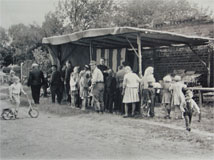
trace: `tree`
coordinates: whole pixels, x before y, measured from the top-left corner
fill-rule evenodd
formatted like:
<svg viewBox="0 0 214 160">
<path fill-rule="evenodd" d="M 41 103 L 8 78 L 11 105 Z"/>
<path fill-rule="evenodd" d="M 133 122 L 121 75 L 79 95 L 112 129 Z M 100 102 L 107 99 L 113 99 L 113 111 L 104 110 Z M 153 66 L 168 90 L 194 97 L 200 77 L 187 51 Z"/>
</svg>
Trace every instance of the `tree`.
<svg viewBox="0 0 214 160">
<path fill-rule="evenodd" d="M 50 12 L 45 16 L 45 20 L 42 25 L 42 29 L 44 33 L 45 37 L 53 36 L 58 35 L 59 35 L 63 34 L 64 30 L 63 25 L 62 23 L 56 15 L 55 13 Z"/>
<path fill-rule="evenodd" d="M 15 53 L 13 55 L 15 58 L 16 56 L 15 61 L 16 63 L 20 63 L 22 61 L 26 59 L 31 59 L 33 58 L 32 51 L 33 50 L 41 45 L 42 38 L 44 37 L 42 32 L 41 27 L 35 24 L 30 24 L 32 25 L 27 26 L 23 24 L 16 24 L 18 25 L 13 25 L 10 27 L 8 32 L 10 37 L 11 37 L 11 42 L 10 46 L 14 49 Z"/>
<path fill-rule="evenodd" d="M 206 15 L 209 15 L 209 13 L 198 9 L 196 4 L 191 4 L 186 0 L 129 0 L 118 8 L 119 11 L 117 15 L 116 15 L 114 19 L 114 23 L 118 26 L 131 26 L 136 27 L 140 25 L 151 24 L 151 25 L 157 23 L 162 23 L 166 21 L 177 21 L 190 18 L 197 17 L 202 17 Z"/>
<path fill-rule="evenodd" d="M 6 66 L 12 63 L 13 62 L 12 55 L 12 48 L 10 46 L 10 39 L 6 30 L 7 29 L 5 29 L 1 27 L 0 28 L 0 64 L 6 65 Z"/>
<path fill-rule="evenodd" d="M 112 21 L 111 20 L 112 15 L 111 14 L 113 10 L 113 0 L 60 0 L 58 6 L 56 12 L 55 12 L 60 21 L 62 22 L 65 29 L 65 33 L 67 32 L 69 33 L 77 31 L 85 30 L 90 28 L 103 27 L 108 27 L 110 26 Z"/>
<path fill-rule="evenodd" d="M 38 48 L 33 50 L 33 55 L 35 59 L 36 63 L 38 63 L 40 65 L 40 69 L 45 72 L 48 72 L 51 67 L 51 63 L 49 55 L 49 53 L 45 51 L 42 47 L 40 47 Z"/>
</svg>

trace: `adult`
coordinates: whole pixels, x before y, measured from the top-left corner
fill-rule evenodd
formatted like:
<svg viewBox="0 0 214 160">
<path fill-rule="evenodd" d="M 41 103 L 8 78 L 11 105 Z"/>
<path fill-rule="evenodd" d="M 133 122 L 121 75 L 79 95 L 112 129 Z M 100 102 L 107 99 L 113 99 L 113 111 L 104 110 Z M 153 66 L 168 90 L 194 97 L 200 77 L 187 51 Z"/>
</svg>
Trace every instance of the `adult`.
<svg viewBox="0 0 214 160">
<path fill-rule="evenodd" d="M 126 73 L 125 66 L 127 66 L 127 63 L 124 61 L 123 60 L 122 64 L 123 65 L 118 67 L 118 72 L 116 74 L 116 83 L 117 81 L 116 90 L 116 96 L 115 107 L 117 108 L 114 108 L 120 112 L 120 113 L 124 113 L 124 107 L 122 101 L 123 97 L 122 93 L 123 87 L 123 80 Z"/>
<path fill-rule="evenodd" d="M 108 72 L 107 74 L 108 70 L 108 68 L 105 64 L 105 62 L 104 58 L 102 58 L 100 59 L 100 63 L 101 64 L 97 65 L 98 70 L 99 68 L 103 74 L 104 78 L 104 82 L 105 81 L 107 76 L 108 76 Z"/>
<path fill-rule="evenodd" d="M 44 77 L 43 72 L 39 69 L 39 65 L 35 63 L 33 63 L 32 66 L 32 71 L 30 71 L 27 85 L 31 87 L 32 97 L 34 101 L 35 104 L 39 104 L 40 96 L 40 91 L 41 87 L 44 83 Z"/>
<path fill-rule="evenodd" d="M 102 112 L 103 114 L 104 104 L 104 99 L 103 101 L 104 95 L 104 78 L 102 73 L 100 69 L 98 69 L 98 68 L 95 61 L 91 61 L 90 64 L 91 69 L 92 73 L 91 88 L 90 86 L 92 94 L 94 101 L 95 106 L 95 110 L 98 112 Z"/>
<path fill-rule="evenodd" d="M 132 111 L 131 115 L 134 116 L 135 113 L 136 103 L 140 101 L 139 96 L 139 91 L 140 79 L 137 74 L 133 73 L 131 68 L 128 66 L 125 67 L 126 73 L 124 77 L 123 86 L 123 92 L 124 96 L 123 99 L 123 103 L 125 103 L 125 113 L 124 118 L 128 117 L 128 104 L 132 104 Z"/>
<path fill-rule="evenodd" d="M 50 80 L 50 87 L 52 99 L 52 103 L 55 103 L 55 98 L 57 95 L 57 100 L 58 104 L 60 104 L 62 99 L 62 94 L 61 89 L 62 91 L 62 86 L 61 75 L 59 71 L 57 71 L 57 67 L 56 65 L 52 65 L 51 70 L 52 68 L 52 72 Z"/>
<path fill-rule="evenodd" d="M 64 78 L 64 85 L 66 92 L 65 90 L 67 97 L 67 101 L 70 105 L 71 101 L 70 88 L 70 76 L 73 71 L 73 67 L 72 66 L 71 61 L 67 60 L 69 61 L 66 61 L 65 75 Z"/>
</svg>

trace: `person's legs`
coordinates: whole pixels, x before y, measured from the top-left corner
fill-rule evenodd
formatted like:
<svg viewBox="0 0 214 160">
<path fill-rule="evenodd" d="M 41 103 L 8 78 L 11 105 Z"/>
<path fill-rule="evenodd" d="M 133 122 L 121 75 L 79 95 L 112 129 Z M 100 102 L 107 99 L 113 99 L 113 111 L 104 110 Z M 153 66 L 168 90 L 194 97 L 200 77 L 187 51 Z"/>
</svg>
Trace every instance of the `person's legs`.
<svg viewBox="0 0 214 160">
<path fill-rule="evenodd" d="M 51 91 L 52 103 L 55 103 L 56 89 L 53 85 L 51 88 Z"/>
<path fill-rule="evenodd" d="M 37 88 L 35 86 L 31 86 L 31 90 L 32 96 L 33 99 L 35 104 L 36 104 L 36 92 L 35 94 L 36 90 L 35 88 Z"/>
<path fill-rule="evenodd" d="M 136 103 L 132 103 L 132 116 L 136 115 L 135 114 Z"/>
<path fill-rule="evenodd" d="M 74 103 L 76 102 L 75 95 L 75 91 L 71 91 L 71 107 L 73 107 L 74 108 L 76 104 Z"/>
<path fill-rule="evenodd" d="M 87 97 L 84 97 L 82 100 L 82 110 L 86 110 L 87 106 Z"/>
<path fill-rule="evenodd" d="M 70 84 L 68 83 L 66 83 L 66 87 L 67 101 L 69 103 L 71 103 L 71 95 L 69 94 L 70 90 Z"/>
<path fill-rule="evenodd" d="M 106 92 L 104 100 L 104 110 L 107 111 L 108 110 L 109 112 L 109 96 L 108 92 Z"/>
<path fill-rule="evenodd" d="M 35 98 L 36 102 L 34 103 L 39 104 L 40 97 L 40 93 L 41 85 L 40 87 L 39 85 L 35 87 Z"/>
<path fill-rule="evenodd" d="M 110 92 L 108 97 L 109 99 L 109 104 L 108 108 L 110 113 L 113 113 L 113 101 L 114 97 L 110 95 L 112 94 Z"/>
<path fill-rule="evenodd" d="M 62 92 L 61 94 L 60 88 L 57 88 L 56 93 L 57 97 L 57 101 L 60 105 L 61 104 L 62 96 Z"/>
<path fill-rule="evenodd" d="M 189 130 L 189 118 L 187 114 L 184 115 L 184 116 L 186 128 L 186 130 Z"/>
<path fill-rule="evenodd" d="M 20 103 L 20 95 L 13 95 L 13 98 L 15 102 L 16 107 L 15 105 L 15 112 L 14 110 L 15 117 L 17 117 L 19 109 Z"/>
<path fill-rule="evenodd" d="M 125 103 L 125 116 L 128 116 L 128 105 L 129 104 Z"/>
</svg>

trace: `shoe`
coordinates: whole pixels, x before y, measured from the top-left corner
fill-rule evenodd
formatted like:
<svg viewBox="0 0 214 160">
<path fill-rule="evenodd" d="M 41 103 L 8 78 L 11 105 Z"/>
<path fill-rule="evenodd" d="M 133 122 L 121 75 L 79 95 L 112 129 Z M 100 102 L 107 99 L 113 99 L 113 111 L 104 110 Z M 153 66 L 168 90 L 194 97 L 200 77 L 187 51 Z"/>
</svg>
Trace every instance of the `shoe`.
<svg viewBox="0 0 214 160">
<path fill-rule="evenodd" d="M 124 115 L 123 118 L 128 118 L 128 115 Z"/>
<path fill-rule="evenodd" d="M 191 130 L 191 128 L 186 128 L 186 130 L 190 132 Z"/>
<path fill-rule="evenodd" d="M 170 117 L 167 115 L 163 117 L 166 119 L 168 119 Z"/>
</svg>

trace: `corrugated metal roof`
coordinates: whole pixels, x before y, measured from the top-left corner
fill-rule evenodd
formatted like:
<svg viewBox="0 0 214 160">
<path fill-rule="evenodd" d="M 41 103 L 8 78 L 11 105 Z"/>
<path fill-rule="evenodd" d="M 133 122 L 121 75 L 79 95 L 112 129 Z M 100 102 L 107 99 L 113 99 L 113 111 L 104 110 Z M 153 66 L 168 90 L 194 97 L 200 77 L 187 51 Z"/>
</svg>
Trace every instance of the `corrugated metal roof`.
<svg viewBox="0 0 214 160">
<path fill-rule="evenodd" d="M 210 40 L 214 40 L 213 38 L 204 37 L 190 36 L 183 35 L 170 32 L 146 29 L 130 27 L 115 27 L 113 28 L 101 28 L 91 29 L 70 34 L 45 38 L 43 38 L 42 42 L 43 44 L 56 45 L 60 45 L 64 44 L 69 43 L 86 46 L 90 46 L 91 42 L 92 43 L 94 47 L 101 48 L 129 48 L 130 46 L 129 41 L 134 45 L 132 46 L 137 47 L 137 40 L 136 36 L 139 34 L 141 38 L 142 47 L 158 47 L 165 46 L 194 45 L 192 46 L 199 45 L 203 45 L 207 44 Z"/>
</svg>

